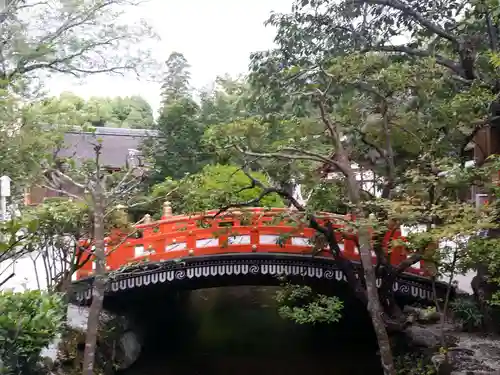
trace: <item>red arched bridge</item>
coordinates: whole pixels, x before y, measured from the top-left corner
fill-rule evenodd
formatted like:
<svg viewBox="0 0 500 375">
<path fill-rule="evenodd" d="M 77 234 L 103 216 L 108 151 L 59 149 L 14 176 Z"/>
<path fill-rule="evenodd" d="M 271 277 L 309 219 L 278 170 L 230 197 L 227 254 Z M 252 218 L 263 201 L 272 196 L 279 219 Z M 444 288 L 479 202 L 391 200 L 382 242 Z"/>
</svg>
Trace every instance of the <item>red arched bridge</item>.
<svg viewBox="0 0 500 375">
<path fill-rule="evenodd" d="M 146 289 L 171 287 L 192 289 L 228 285 L 276 284 L 282 275 L 300 283 L 345 284 L 345 276 L 337 266 L 334 258 L 327 249 L 318 249 L 314 242 L 316 232 L 299 219 L 300 213 L 283 209 L 251 208 L 237 211 L 233 210 L 217 215 L 219 211 L 212 211 L 197 215 L 172 215 L 168 205 L 160 221 L 147 220 L 142 224 L 136 225 L 136 235 L 121 239 L 117 245 L 115 240 L 107 242 L 106 268 L 109 274 L 105 295 L 113 298 L 128 292 L 140 293 Z M 404 299 L 417 300 L 421 303 L 433 303 L 435 289 L 439 297 L 445 294 L 446 286 L 438 282 L 433 289 L 425 263 L 421 260 L 398 277 L 393 287 L 396 296 Z M 78 270 L 74 284 L 75 298 L 79 303 L 89 303 L 92 295 L 91 290 L 95 262 L 89 261 Z M 347 230 L 337 232 L 337 239 L 344 257 L 352 261 L 354 266 L 359 267 L 359 254 L 354 237 L 346 236 Z M 401 238 L 401 230 L 387 232 L 383 244 L 384 248 L 392 247 L 390 260 L 393 265 L 399 264 L 409 256 L 403 246 L 391 246 L 394 239 Z M 318 223 L 329 221 L 339 228 L 348 220 L 346 216 L 325 213 L 318 216 Z"/>
</svg>

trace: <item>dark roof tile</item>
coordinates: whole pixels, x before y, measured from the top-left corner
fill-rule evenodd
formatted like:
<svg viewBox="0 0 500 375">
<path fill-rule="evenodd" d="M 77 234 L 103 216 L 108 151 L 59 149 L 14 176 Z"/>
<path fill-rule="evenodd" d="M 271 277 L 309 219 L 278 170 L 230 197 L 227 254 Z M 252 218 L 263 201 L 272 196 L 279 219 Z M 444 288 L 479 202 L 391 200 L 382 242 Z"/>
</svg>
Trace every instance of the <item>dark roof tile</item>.
<svg viewBox="0 0 500 375">
<path fill-rule="evenodd" d="M 151 130 L 139 129 L 109 128 L 96 128 L 95 133 L 85 132 L 77 129 L 66 132 L 64 137 L 65 147 L 59 154 L 64 157 L 71 157 L 79 160 L 92 159 L 95 157 L 93 146 L 98 140 L 102 140 L 102 164 L 108 167 L 115 168 L 120 168 L 126 165 L 128 153 L 130 149 L 139 150 L 144 140 L 150 137 L 155 137 L 157 133 Z"/>
</svg>

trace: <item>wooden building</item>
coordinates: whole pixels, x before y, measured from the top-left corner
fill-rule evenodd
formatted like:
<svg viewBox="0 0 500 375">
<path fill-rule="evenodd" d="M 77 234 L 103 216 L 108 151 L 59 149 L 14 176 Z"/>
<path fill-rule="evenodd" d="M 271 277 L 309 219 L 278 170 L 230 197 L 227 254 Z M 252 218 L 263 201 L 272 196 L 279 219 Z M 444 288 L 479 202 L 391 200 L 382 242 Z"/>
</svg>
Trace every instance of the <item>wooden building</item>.
<svg viewBox="0 0 500 375">
<path fill-rule="evenodd" d="M 476 165 L 481 165 L 488 162 L 487 158 L 492 155 L 500 154 L 500 127 L 496 126 L 487 126 L 478 131 L 470 145 L 469 144 L 470 153 Z M 490 196 L 484 191 L 476 187 L 472 187 L 472 198 L 475 199 L 477 207 L 492 200 Z M 493 180 L 499 180 L 499 172 L 496 172 L 492 177 Z"/>
</svg>

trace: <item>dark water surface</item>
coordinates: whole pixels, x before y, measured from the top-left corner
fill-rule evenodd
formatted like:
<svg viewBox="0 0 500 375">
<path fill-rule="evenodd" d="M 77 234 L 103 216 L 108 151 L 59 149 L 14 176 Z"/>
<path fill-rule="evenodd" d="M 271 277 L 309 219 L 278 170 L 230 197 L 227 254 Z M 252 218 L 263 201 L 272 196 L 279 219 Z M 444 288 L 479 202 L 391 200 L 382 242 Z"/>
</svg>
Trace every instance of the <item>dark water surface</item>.
<svg viewBox="0 0 500 375">
<path fill-rule="evenodd" d="M 151 324 L 148 328 L 145 347 L 139 361 L 122 375 L 307 375 L 376 375 L 381 374 L 373 333 L 365 310 L 346 302 L 345 317 L 341 323 L 328 326 L 301 326 L 285 321 L 278 316 L 274 299 L 275 287 L 227 287 L 182 293 L 176 301 L 176 313 L 172 314 L 172 301 L 166 302 L 163 307 L 158 301 L 153 308 L 149 307 L 146 318 Z"/>
</svg>

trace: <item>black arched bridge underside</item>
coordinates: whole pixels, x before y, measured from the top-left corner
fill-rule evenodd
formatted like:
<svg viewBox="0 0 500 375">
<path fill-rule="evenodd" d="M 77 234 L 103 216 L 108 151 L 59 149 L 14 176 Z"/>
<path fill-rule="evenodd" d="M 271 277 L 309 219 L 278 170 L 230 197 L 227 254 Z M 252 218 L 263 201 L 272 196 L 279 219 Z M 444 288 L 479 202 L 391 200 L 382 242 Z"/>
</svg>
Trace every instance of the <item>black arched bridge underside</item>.
<svg viewBox="0 0 500 375">
<path fill-rule="evenodd" d="M 279 285 L 285 280 L 295 284 L 309 285 L 325 294 L 336 294 L 349 288 L 343 273 L 336 265 L 335 261 L 329 258 L 306 255 L 272 254 L 268 253 L 235 254 L 188 257 L 184 259 L 154 263 L 137 264 L 109 274 L 106 286 L 105 299 L 107 305 L 125 305 L 132 301 L 139 301 L 143 295 L 156 296 L 178 290 L 191 290 L 215 287 L 245 285 Z M 416 303 L 431 305 L 435 303 L 435 299 L 445 299 L 447 285 L 436 281 L 434 289 L 430 279 L 403 272 L 395 281 L 393 287 L 396 297 L 401 304 Z M 72 283 L 71 301 L 76 304 L 89 305 L 91 301 L 93 276 Z M 360 268 L 360 264 L 353 262 L 354 267 Z M 380 287 L 380 279 L 376 283 Z M 450 295 L 454 296 L 454 288 Z"/>
</svg>

